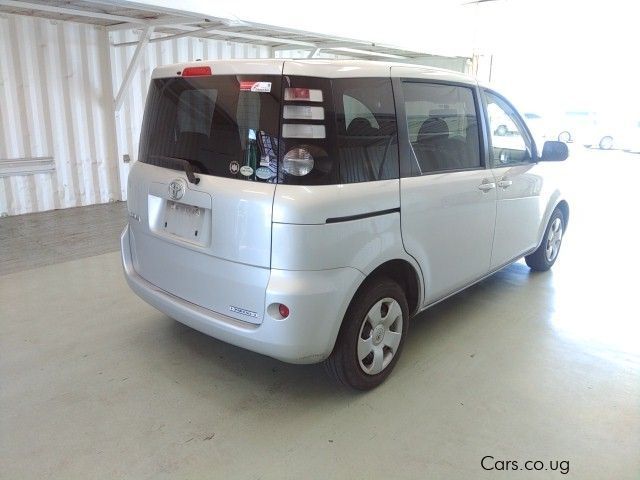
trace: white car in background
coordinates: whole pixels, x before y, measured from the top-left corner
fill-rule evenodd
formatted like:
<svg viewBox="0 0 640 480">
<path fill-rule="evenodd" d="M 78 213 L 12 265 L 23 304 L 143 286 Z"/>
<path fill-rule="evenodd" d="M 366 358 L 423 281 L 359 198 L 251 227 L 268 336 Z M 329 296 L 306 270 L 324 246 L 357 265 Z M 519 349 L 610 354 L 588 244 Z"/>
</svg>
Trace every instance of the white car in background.
<svg viewBox="0 0 640 480">
<path fill-rule="evenodd" d="M 358 389 L 371 389 L 384 381 L 398 361 L 413 316 L 523 257 L 532 270 L 547 271 L 556 262 L 569 216 L 568 204 L 552 178 L 569 151 L 561 142 L 546 142 L 540 153 L 521 117 L 504 97 L 463 74 L 425 67 L 383 62 L 273 59 L 200 62 L 158 67 L 153 71 L 141 132 L 139 161 L 132 165 L 128 180 L 129 222 L 121 237 L 122 260 L 128 285 L 144 300 L 176 320 L 223 341 L 291 363 L 324 362 L 339 381 Z M 498 135 L 499 120 L 508 122 L 508 135 Z"/>
<path fill-rule="evenodd" d="M 557 126 L 557 121 L 552 120 L 550 116 L 544 116 L 540 114 L 532 112 L 526 112 L 522 115 L 534 138 L 540 150 L 543 146 L 545 141 L 561 141 L 564 143 L 568 143 L 570 139 L 570 135 Z"/>
<path fill-rule="evenodd" d="M 609 150 L 616 149 L 620 147 L 621 136 L 623 135 L 623 128 L 599 123 L 595 123 L 595 124 L 583 130 L 580 135 L 580 141 L 586 148 L 597 148 L 603 150 Z"/>
<path fill-rule="evenodd" d="M 560 141 L 564 143 L 571 143 L 575 141 L 578 128 L 575 121 L 570 115 L 564 114 L 560 115 L 547 113 L 543 114 L 531 112 L 525 112 L 523 116 L 527 124 L 536 138 L 541 140 L 540 146 L 547 140 L 554 141 Z"/>
</svg>

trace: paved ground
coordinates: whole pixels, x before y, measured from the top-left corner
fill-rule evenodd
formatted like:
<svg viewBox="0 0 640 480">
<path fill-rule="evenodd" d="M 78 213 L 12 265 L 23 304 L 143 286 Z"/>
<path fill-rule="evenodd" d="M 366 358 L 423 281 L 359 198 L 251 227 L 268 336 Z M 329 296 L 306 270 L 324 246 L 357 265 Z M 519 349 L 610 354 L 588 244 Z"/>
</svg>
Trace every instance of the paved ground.
<svg viewBox="0 0 640 480">
<path fill-rule="evenodd" d="M 640 241 L 636 183 L 640 173 L 640 157 L 618 152 L 575 152 L 566 169 L 574 191 L 571 221 L 561 257 L 552 273 L 533 274 L 519 262 L 415 319 L 405 351 L 389 381 L 373 392 L 357 394 L 335 386 L 318 366 L 292 366 L 221 343 L 172 321 L 131 294 L 123 279 L 117 251 L 69 261 L 61 253 L 47 266 L 25 270 L 31 263 L 21 258 L 23 269 L 0 277 L 0 477 L 10 479 L 172 478 L 317 479 L 335 478 L 450 479 L 515 478 L 637 479 L 640 466 L 640 309 L 637 290 L 640 262 L 634 253 Z M 569 472 L 484 472 L 480 460 L 487 455 L 499 460 L 569 461 Z M 39 253 L 16 244 L 9 249 L 9 259 Z M 116 245 L 117 228 L 104 241 Z"/>
<path fill-rule="evenodd" d="M 96 255 L 117 250 L 119 246 L 119 235 L 127 221 L 126 202 L 115 202 L 106 204 L 72 208 L 61 210 L 0 218 L 0 275 Z"/>
</svg>

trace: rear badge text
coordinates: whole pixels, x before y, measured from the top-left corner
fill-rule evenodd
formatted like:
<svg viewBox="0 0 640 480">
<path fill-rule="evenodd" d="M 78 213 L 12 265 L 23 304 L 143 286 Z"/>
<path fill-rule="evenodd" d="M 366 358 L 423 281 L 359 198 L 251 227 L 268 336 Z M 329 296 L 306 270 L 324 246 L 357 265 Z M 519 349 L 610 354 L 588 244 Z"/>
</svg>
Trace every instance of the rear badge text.
<svg viewBox="0 0 640 480">
<path fill-rule="evenodd" d="M 234 306 L 229 306 L 229 310 L 232 312 L 247 316 L 254 318 L 257 318 L 257 313 L 252 311 L 241 308 Z"/>
</svg>

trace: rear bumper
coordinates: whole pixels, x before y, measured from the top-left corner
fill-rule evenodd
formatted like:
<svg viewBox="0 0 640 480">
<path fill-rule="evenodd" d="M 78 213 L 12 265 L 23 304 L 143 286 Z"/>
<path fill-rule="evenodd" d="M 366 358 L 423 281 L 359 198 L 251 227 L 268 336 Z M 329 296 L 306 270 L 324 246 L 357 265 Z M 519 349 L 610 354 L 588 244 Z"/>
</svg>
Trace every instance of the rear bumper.
<svg viewBox="0 0 640 480">
<path fill-rule="evenodd" d="M 180 322 L 219 340 L 290 363 L 315 363 L 323 360 L 331 353 L 344 315 L 351 299 L 364 277 L 360 271 L 349 267 L 319 271 L 293 271 L 272 269 L 265 297 L 263 322 L 259 324 L 244 322 L 198 306 L 161 289 L 146 280 L 135 271 L 131 252 L 129 227 L 126 226 L 121 236 L 121 254 L 125 277 L 129 286 L 138 296 L 157 309 Z M 290 308 L 290 316 L 286 319 L 280 320 L 270 316 L 267 307 L 273 303 L 284 303 Z"/>
</svg>

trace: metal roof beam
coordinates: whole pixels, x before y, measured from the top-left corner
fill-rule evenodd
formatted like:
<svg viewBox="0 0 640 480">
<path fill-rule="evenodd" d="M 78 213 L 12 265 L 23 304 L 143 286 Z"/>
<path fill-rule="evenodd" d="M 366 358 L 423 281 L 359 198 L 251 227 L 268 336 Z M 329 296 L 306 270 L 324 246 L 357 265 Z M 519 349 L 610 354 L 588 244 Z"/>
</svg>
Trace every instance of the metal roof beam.
<svg viewBox="0 0 640 480">
<path fill-rule="evenodd" d="M 229 37 L 254 41 L 259 41 L 271 44 L 284 44 L 311 47 L 317 47 L 314 43 L 281 38 L 275 37 L 251 34 L 247 34 L 239 32 L 225 30 L 213 29 L 208 31 L 209 35 L 219 36 L 225 38 Z"/>
<path fill-rule="evenodd" d="M 143 23 L 148 26 L 161 27 L 166 26 L 175 28 L 175 26 L 191 25 L 195 24 L 206 23 L 206 20 L 201 18 L 179 17 L 161 17 L 155 19 L 147 20 Z M 106 27 L 108 31 L 111 31 L 140 28 L 140 24 L 124 23 L 119 23 Z"/>
<path fill-rule="evenodd" d="M 124 98 L 124 94 L 129 85 L 130 84 L 143 51 L 149 40 L 154 28 L 153 26 L 148 26 L 139 41 L 136 49 L 127 69 L 124 78 L 115 98 L 115 110 L 118 111 L 123 103 Z"/>
<path fill-rule="evenodd" d="M 215 27 L 205 27 L 203 28 L 198 28 L 190 29 L 182 33 L 176 34 L 172 34 L 148 39 L 148 43 L 153 43 L 161 41 L 171 40 L 191 36 L 200 36 L 199 33 L 205 33 L 214 28 Z M 119 47 L 137 45 L 139 45 L 139 41 L 131 41 L 114 44 L 112 46 Z"/>
<path fill-rule="evenodd" d="M 323 49 L 346 48 L 356 49 L 365 52 L 382 52 L 391 53 L 399 55 L 425 55 L 418 52 L 407 50 L 400 47 L 396 47 L 362 42 L 362 43 L 355 41 L 348 41 L 343 42 L 317 42 L 317 45 Z"/>
<path fill-rule="evenodd" d="M 44 4 L 36 4 L 10 0 L 0 0 L 0 6 L 29 10 L 53 13 L 64 15 L 77 16 L 89 18 L 108 20 L 116 22 L 123 22 L 135 24 L 138 26 L 141 24 L 147 24 L 146 20 L 136 18 L 90 11 L 73 9 L 53 6 Z"/>
<path fill-rule="evenodd" d="M 148 41 L 153 43 L 189 36 L 195 36 L 215 39 L 217 37 L 224 39 L 230 38 L 248 40 L 255 42 L 262 42 L 270 45 L 279 44 L 310 48 L 316 48 L 315 43 L 258 35 L 248 34 L 226 30 L 220 30 L 217 25 L 212 27 L 197 28 L 184 26 L 180 25 L 179 29 L 188 30 L 182 33 L 153 38 Z M 129 46 L 137 44 L 139 42 L 121 42 L 113 46 Z M 177 24 L 171 28 L 178 28 Z M 207 34 L 205 36 L 200 34 Z"/>
<path fill-rule="evenodd" d="M 365 50 L 352 48 L 348 47 L 324 47 L 323 45 L 322 49 L 337 52 L 342 52 L 346 54 L 351 54 L 367 56 L 379 57 L 393 59 L 404 59 L 409 58 L 405 56 L 388 53 L 372 51 Z"/>
</svg>

